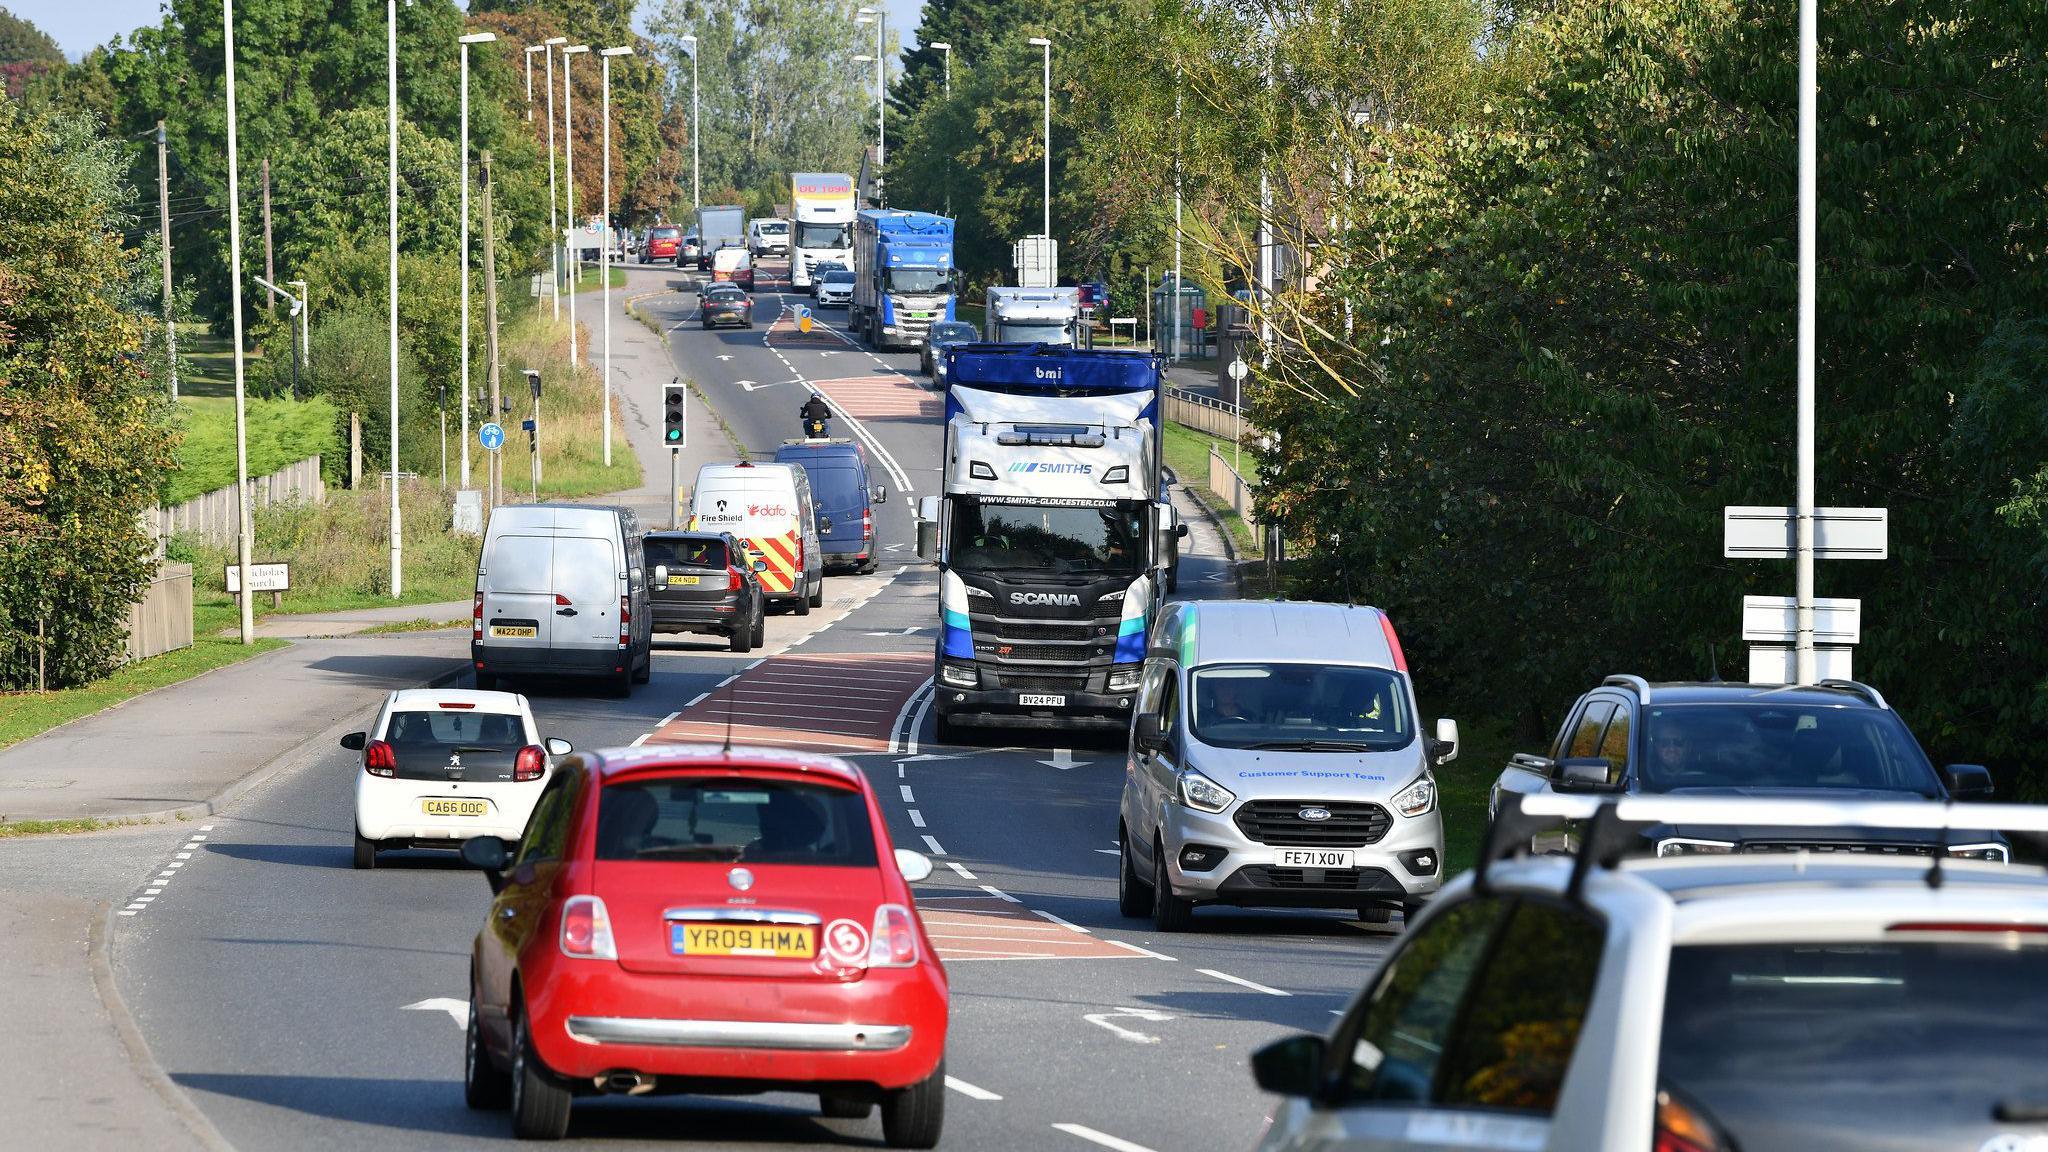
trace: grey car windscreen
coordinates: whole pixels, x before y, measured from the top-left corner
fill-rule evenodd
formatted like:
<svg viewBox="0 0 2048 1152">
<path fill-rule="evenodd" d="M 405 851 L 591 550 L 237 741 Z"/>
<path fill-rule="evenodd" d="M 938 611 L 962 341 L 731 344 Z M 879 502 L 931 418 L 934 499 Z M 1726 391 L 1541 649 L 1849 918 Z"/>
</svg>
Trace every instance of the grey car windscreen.
<svg viewBox="0 0 2048 1152">
<path fill-rule="evenodd" d="M 1373 667 L 1248 663 L 1202 667 L 1193 673 L 1192 732 L 1201 743 L 1213 746 L 1268 750 L 1351 752 L 1392 750 L 1406 746 L 1415 736 L 1404 681 L 1394 672 Z"/>
</svg>

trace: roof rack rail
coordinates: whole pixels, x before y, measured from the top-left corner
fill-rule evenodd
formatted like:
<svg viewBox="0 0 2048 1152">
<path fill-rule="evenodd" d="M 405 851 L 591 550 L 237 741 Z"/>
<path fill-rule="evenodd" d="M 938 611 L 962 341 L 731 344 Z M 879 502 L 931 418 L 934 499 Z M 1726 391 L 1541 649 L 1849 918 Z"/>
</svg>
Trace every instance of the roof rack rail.
<svg viewBox="0 0 2048 1152">
<path fill-rule="evenodd" d="M 1888 702 L 1873 686 L 1853 680 L 1836 678 L 1819 680 L 1817 686 L 1849 691 L 1862 695 L 1880 709 L 1889 710 Z"/>
<path fill-rule="evenodd" d="M 1629 674 L 1616 674 L 1607 676 L 1603 680 L 1603 686 L 1627 687 L 1635 690 L 1640 705 L 1648 705 L 1651 697 L 1651 688 L 1645 677 Z"/>
</svg>

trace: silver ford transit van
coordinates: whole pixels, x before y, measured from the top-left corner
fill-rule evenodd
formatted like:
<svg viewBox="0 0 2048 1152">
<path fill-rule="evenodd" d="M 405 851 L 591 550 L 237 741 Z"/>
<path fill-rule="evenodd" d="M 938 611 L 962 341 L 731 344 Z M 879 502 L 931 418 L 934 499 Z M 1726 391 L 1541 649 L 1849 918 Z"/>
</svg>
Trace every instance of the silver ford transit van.
<svg viewBox="0 0 2048 1152">
<path fill-rule="evenodd" d="M 1444 840 L 1433 771 L 1456 756 L 1457 724 L 1439 719 L 1433 736 L 1422 735 L 1404 655 L 1391 621 L 1379 608 L 1302 602 L 1200 601 L 1169 604 L 1152 635 L 1134 713 L 1120 816 L 1120 909 L 1126 916 L 1150 916 L 1160 931 L 1187 930 L 1196 904 L 1344 908 L 1375 924 L 1419 906 L 1442 882 Z"/>
</svg>

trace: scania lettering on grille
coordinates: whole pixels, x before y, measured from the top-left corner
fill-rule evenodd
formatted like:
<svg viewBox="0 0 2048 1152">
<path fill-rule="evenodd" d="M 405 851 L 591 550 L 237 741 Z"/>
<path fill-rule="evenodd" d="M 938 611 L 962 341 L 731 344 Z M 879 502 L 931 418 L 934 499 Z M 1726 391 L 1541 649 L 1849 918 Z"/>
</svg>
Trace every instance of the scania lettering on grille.
<svg viewBox="0 0 2048 1152">
<path fill-rule="evenodd" d="M 1009 602 L 1016 605 L 1055 606 L 1078 607 L 1080 603 L 1080 597 L 1073 593 L 1027 592 L 1014 592 L 1009 594 Z"/>
<path fill-rule="evenodd" d="M 1019 461 L 1011 464 L 1008 470 L 1012 474 L 1025 473 L 1087 475 L 1092 474 L 1092 465 L 1086 464 Z"/>
</svg>

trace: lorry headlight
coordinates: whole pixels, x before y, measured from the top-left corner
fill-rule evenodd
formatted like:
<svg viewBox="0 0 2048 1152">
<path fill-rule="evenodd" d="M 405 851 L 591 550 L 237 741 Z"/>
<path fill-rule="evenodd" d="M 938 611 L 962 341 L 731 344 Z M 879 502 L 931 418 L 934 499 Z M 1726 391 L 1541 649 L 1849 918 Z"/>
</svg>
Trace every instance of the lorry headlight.
<svg viewBox="0 0 2048 1152">
<path fill-rule="evenodd" d="M 1112 669 L 1107 682 L 1107 691 L 1112 693 L 1134 691 L 1138 687 L 1142 674 L 1142 666 Z"/>
<path fill-rule="evenodd" d="M 1426 814 L 1435 808 L 1437 796 L 1433 778 L 1426 772 L 1392 798 L 1391 805 L 1404 817 L 1417 817 Z"/>
<path fill-rule="evenodd" d="M 1673 857 L 1733 853 L 1735 846 L 1732 842 L 1680 837 L 1668 837 L 1657 842 L 1656 853 L 1658 857 Z"/>
<path fill-rule="evenodd" d="M 1234 794 L 1191 768 L 1183 773 L 1180 780 L 1182 800 L 1186 806 L 1202 811 L 1215 813 L 1223 811 L 1235 800 Z"/>
<path fill-rule="evenodd" d="M 946 686 L 972 688 L 978 687 L 978 672 L 974 667 L 945 664 L 940 668 L 940 679 Z"/>
</svg>

